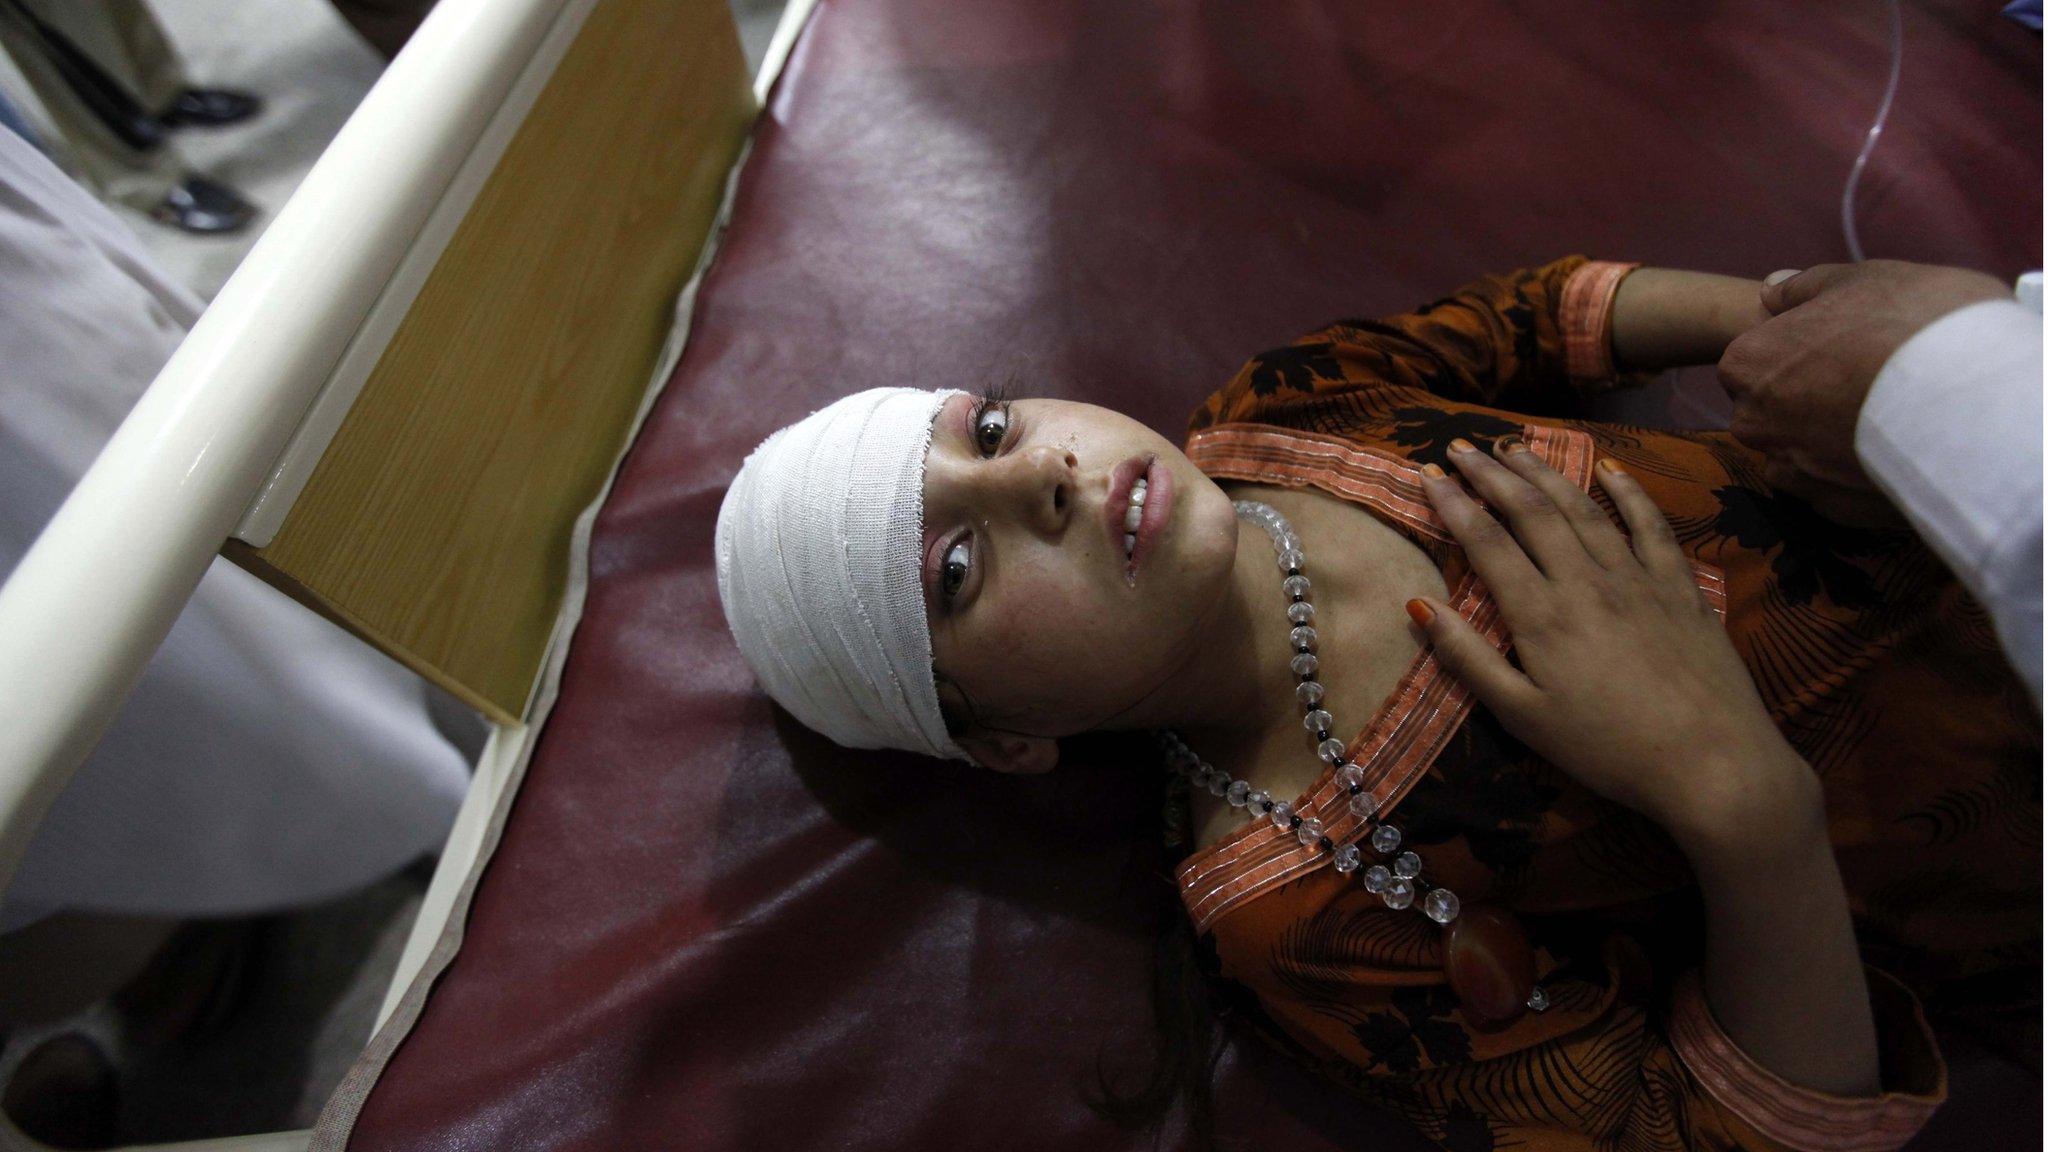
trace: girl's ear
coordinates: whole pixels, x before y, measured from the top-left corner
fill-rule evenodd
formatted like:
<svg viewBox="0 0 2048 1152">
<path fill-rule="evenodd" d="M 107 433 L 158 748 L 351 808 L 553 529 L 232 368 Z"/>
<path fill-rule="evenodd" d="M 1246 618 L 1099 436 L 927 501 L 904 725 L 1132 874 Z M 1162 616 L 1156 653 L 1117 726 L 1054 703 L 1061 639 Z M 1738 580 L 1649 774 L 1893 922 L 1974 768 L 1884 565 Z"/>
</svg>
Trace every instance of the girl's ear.
<svg viewBox="0 0 2048 1152">
<path fill-rule="evenodd" d="M 1053 738 L 998 732 L 982 735 L 959 737 L 956 742 L 980 764 L 995 771 L 1014 774 L 1036 774 L 1050 771 L 1057 765 L 1059 753 L 1057 741 Z"/>
</svg>

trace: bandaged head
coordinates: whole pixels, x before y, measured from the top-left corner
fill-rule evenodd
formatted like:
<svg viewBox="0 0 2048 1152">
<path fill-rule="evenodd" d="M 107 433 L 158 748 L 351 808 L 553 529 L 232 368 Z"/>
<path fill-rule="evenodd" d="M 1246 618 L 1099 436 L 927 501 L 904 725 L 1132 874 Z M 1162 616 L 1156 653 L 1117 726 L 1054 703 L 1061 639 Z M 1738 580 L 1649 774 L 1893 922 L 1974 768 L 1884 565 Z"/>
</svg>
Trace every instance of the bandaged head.
<svg viewBox="0 0 2048 1152">
<path fill-rule="evenodd" d="M 956 392 L 880 387 L 846 397 L 773 434 L 748 456 L 722 502 L 715 535 L 716 570 L 723 612 L 745 658 L 769 696 L 807 726 L 848 747 L 905 749 L 937 757 L 972 760 L 947 734 L 939 706 L 922 585 L 923 474 L 937 409 Z"/>
</svg>

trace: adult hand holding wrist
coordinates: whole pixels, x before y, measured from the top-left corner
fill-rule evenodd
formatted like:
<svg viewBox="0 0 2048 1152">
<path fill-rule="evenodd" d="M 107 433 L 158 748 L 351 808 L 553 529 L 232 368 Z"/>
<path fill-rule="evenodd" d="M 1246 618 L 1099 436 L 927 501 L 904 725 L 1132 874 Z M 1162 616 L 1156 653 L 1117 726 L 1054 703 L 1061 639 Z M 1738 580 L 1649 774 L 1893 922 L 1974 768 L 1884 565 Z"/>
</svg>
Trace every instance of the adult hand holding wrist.
<svg viewBox="0 0 2048 1152">
<path fill-rule="evenodd" d="M 1858 265 L 1819 265 L 1766 285 L 1759 299 L 1771 318 L 1731 342 L 1719 363 L 1719 376 L 1735 404 L 1729 430 L 1739 441 L 1767 456 L 1766 476 L 1774 485 L 1804 498 L 1839 521 L 1864 522 L 1887 519 L 1888 506 L 1876 492 L 1856 455 L 1857 419 L 1874 380 L 1891 354 L 1923 327 L 1969 304 L 2008 297 L 2006 286 L 1989 276 L 1964 269 L 1870 260 Z"/>
</svg>

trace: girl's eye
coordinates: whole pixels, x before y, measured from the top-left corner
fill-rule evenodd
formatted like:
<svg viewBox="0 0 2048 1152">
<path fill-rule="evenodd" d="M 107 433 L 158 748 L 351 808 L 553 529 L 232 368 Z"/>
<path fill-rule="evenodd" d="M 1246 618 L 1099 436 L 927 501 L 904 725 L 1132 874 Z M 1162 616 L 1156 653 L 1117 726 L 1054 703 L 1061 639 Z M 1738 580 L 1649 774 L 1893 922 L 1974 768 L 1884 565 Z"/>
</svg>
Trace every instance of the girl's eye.
<svg viewBox="0 0 2048 1152">
<path fill-rule="evenodd" d="M 964 538 L 948 550 L 942 563 L 940 583 L 943 597 L 949 601 L 957 594 L 964 582 L 971 564 L 972 554 L 968 539 Z"/>
<path fill-rule="evenodd" d="M 992 456 L 999 450 L 1007 434 L 1008 418 L 1007 405 L 995 406 L 984 404 L 975 421 L 975 436 L 977 448 L 986 456 Z"/>
</svg>

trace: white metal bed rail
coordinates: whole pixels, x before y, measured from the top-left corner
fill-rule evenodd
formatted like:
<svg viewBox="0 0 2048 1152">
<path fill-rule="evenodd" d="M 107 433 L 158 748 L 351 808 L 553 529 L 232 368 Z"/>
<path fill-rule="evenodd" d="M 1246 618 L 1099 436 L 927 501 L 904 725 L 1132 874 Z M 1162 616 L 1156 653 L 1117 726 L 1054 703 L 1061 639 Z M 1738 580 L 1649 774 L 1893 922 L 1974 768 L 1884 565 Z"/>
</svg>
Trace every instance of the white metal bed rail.
<svg viewBox="0 0 2048 1152">
<path fill-rule="evenodd" d="M 369 94 L 132 411 L 0 591 L 0 892 L 4 892 L 41 818 L 110 722 L 215 556 L 258 494 L 268 474 L 432 212 L 555 21 L 575 0 L 442 0 Z"/>
</svg>

